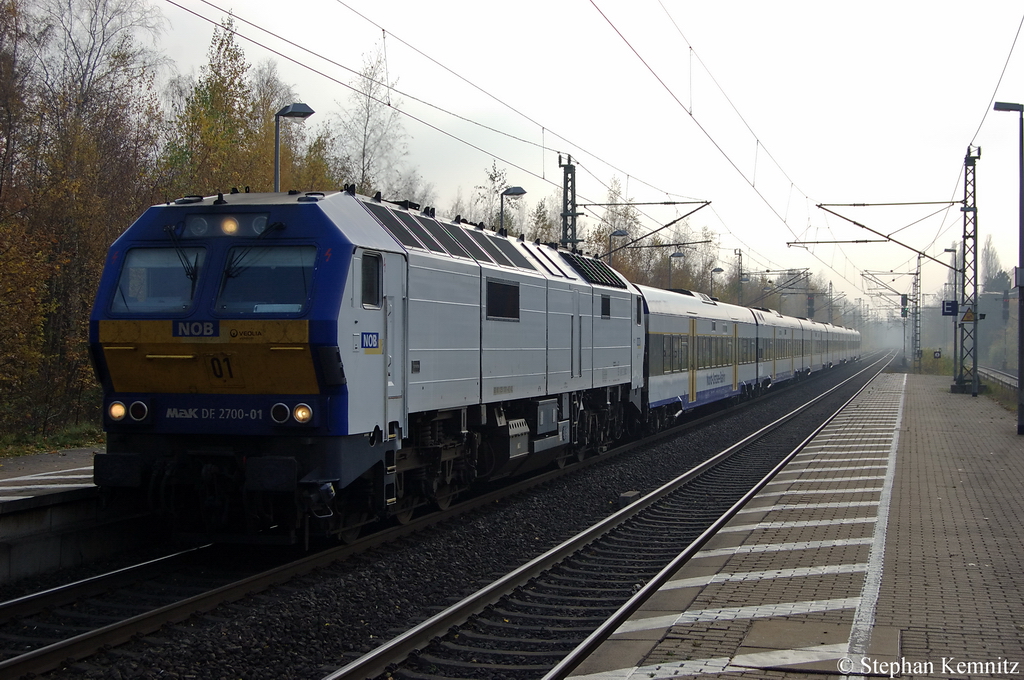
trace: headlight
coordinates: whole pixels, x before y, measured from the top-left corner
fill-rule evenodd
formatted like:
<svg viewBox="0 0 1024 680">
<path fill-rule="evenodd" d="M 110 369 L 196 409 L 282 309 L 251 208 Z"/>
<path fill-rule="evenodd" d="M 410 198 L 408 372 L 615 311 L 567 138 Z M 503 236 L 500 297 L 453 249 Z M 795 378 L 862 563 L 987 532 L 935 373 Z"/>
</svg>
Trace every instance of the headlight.
<svg viewBox="0 0 1024 680">
<path fill-rule="evenodd" d="M 191 216 L 187 219 L 186 224 L 189 235 L 196 237 L 202 237 L 208 232 L 208 223 L 204 218 L 197 216 Z"/>
<path fill-rule="evenodd" d="M 294 409 L 293 416 L 297 423 L 309 423 L 312 418 L 312 411 L 311 407 L 303 403 L 297 405 Z"/>
<path fill-rule="evenodd" d="M 148 415 L 148 407 L 143 401 L 134 401 L 129 408 L 129 414 L 134 421 L 143 421 Z"/>
<path fill-rule="evenodd" d="M 223 234 L 230 236 L 237 234 L 239 227 L 238 220 L 233 217 L 226 217 L 222 220 L 221 229 Z"/>
<path fill-rule="evenodd" d="M 271 409 L 271 417 L 274 422 L 280 424 L 284 424 L 288 419 L 290 415 L 290 410 L 288 406 L 282 403 L 276 403 Z"/>
<path fill-rule="evenodd" d="M 125 405 L 119 401 L 115 401 L 110 404 L 108 408 L 108 414 L 112 421 L 119 421 L 123 420 L 127 412 Z"/>
</svg>

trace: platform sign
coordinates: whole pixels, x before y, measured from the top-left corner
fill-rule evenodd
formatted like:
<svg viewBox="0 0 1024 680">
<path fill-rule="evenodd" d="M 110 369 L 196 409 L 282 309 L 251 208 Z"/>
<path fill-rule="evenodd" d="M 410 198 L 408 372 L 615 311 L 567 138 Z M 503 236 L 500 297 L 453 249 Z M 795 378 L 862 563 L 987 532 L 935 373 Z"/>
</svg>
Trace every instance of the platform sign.
<svg viewBox="0 0 1024 680">
<path fill-rule="evenodd" d="M 941 306 L 941 312 L 943 316 L 956 316 L 958 313 L 958 302 L 955 300 L 943 300 Z"/>
</svg>

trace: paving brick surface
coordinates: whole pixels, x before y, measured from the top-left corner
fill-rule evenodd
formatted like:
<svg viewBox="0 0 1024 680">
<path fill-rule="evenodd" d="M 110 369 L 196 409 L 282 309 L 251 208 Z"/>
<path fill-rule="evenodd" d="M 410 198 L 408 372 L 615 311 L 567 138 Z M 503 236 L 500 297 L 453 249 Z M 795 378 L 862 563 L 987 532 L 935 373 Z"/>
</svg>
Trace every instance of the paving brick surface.
<svg viewBox="0 0 1024 680">
<path fill-rule="evenodd" d="M 938 675 L 961 678 L 971 674 L 942 673 L 941 658 L 955 657 L 956 662 L 997 662 L 1001 658 L 1020 663 L 1017 675 L 1024 675 L 1024 437 L 1016 436 L 1016 416 L 987 398 L 949 393 L 950 379 L 930 376 L 910 376 L 886 546 L 885 566 L 875 622 L 902 629 L 902 654 L 909 660 L 934 661 Z"/>
</svg>

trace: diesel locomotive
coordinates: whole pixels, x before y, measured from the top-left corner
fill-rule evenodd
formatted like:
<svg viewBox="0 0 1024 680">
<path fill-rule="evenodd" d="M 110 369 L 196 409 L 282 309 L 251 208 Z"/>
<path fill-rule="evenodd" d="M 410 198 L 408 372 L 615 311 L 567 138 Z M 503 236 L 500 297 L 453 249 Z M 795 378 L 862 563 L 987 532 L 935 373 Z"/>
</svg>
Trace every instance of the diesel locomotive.
<svg viewBox="0 0 1024 680">
<path fill-rule="evenodd" d="M 189 196 L 147 209 L 109 248 L 90 323 L 90 352 L 102 388 L 106 451 L 95 456 L 94 481 L 104 489 L 132 495 L 170 518 L 176 532 L 221 540 L 296 541 L 313 534 L 351 538 L 366 524 L 389 516 L 407 522 L 421 505 L 445 506 L 472 485 L 599 452 L 619 439 L 669 426 L 683 413 L 710 402 L 743 397 L 859 356 L 860 334 L 851 329 L 720 302 L 697 291 L 666 291 L 633 284 L 599 259 L 456 220 L 441 219 L 431 210 L 346 191 Z"/>
</svg>

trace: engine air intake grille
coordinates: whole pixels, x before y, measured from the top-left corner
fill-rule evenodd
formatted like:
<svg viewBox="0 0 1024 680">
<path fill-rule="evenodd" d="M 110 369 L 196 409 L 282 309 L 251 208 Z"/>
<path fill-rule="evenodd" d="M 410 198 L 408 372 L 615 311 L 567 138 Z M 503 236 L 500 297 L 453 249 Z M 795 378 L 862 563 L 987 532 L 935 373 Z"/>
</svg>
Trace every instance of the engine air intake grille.
<svg viewBox="0 0 1024 680">
<path fill-rule="evenodd" d="M 589 283 L 618 288 L 626 288 L 626 285 L 621 278 L 602 261 L 585 257 L 574 253 L 560 252 L 562 258 L 567 262 L 579 273 L 581 277 Z"/>
</svg>

